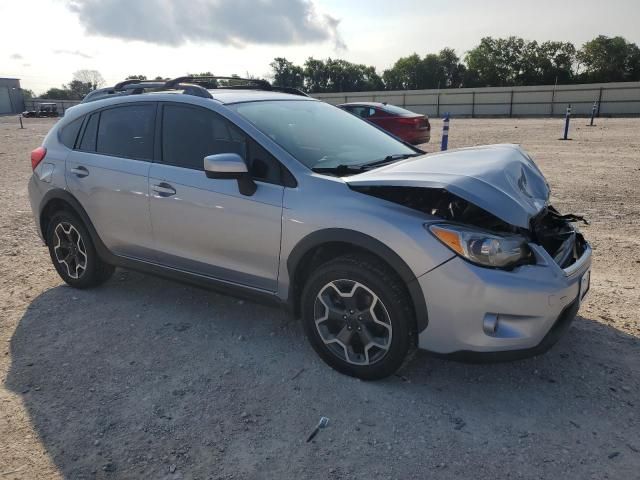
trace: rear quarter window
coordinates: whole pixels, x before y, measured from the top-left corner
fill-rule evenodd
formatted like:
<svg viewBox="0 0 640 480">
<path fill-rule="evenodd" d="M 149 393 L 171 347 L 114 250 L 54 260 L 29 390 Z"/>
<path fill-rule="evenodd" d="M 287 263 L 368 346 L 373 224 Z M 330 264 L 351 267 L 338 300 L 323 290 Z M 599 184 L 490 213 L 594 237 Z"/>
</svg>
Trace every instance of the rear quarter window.
<svg viewBox="0 0 640 480">
<path fill-rule="evenodd" d="M 90 116 L 83 133 L 82 139 L 79 144 L 78 149 L 83 151 L 90 152 L 95 152 L 97 132 L 100 112 L 97 113 L 94 113 Z"/>
<path fill-rule="evenodd" d="M 61 142 L 68 148 L 73 149 L 75 145 L 84 117 L 80 117 L 64 126 L 61 130 L 59 138 Z"/>
</svg>

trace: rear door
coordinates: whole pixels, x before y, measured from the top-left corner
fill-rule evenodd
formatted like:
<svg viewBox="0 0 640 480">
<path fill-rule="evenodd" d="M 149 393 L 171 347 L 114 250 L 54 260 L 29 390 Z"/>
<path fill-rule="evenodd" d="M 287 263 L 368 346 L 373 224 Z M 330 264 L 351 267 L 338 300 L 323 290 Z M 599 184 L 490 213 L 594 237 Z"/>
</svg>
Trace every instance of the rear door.
<svg viewBox="0 0 640 480">
<path fill-rule="evenodd" d="M 152 165 L 150 173 L 150 213 L 159 261 L 164 265 L 234 283 L 269 291 L 276 291 L 280 249 L 282 206 L 284 188 L 281 179 L 281 166 L 276 159 L 222 116 L 206 108 L 176 103 L 161 104 L 161 159 Z M 245 159 L 259 188 L 251 197 L 241 194 L 236 180 L 206 178 L 203 167 L 204 156 L 227 152 L 240 153 Z"/>
<path fill-rule="evenodd" d="M 149 216 L 148 177 L 154 150 L 155 120 L 157 106 L 155 102 L 140 102 L 107 108 L 87 115 L 78 140 L 66 163 L 66 176 L 68 188 L 84 207 L 100 237 L 109 250 L 118 255 L 153 261 L 153 241 Z"/>
</svg>

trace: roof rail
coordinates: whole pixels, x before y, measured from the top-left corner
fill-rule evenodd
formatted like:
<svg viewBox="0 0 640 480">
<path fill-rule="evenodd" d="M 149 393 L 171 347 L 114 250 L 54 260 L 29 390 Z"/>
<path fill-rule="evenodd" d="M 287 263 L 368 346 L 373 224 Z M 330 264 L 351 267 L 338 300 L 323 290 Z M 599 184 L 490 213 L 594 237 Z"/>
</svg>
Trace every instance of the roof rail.
<svg viewBox="0 0 640 480">
<path fill-rule="evenodd" d="M 273 86 L 267 81 L 262 79 L 251 79 L 238 77 L 218 76 L 185 76 L 167 80 L 145 80 L 129 79 L 118 83 L 113 87 L 102 88 L 91 92 L 85 96 L 81 103 L 84 103 L 108 97 L 112 95 L 127 95 L 144 93 L 145 89 L 153 89 L 157 91 L 182 89 L 184 94 L 192 95 L 207 98 L 213 98 L 208 89 L 253 89 L 279 92 L 302 96 L 309 96 L 297 88 Z M 220 85 L 217 80 L 224 80 L 230 83 L 226 85 Z"/>
<path fill-rule="evenodd" d="M 178 77 L 166 82 L 166 88 L 174 88 L 174 85 L 187 82 L 196 84 L 201 83 L 205 83 L 208 85 L 212 85 L 208 88 L 234 88 L 241 87 L 256 88 L 264 90 L 270 90 L 271 86 L 268 81 L 260 79 L 253 79 L 237 77 L 221 76 L 199 76 L 190 76 Z M 233 85 L 226 85 L 222 87 L 216 82 L 219 80 L 224 80 L 235 83 Z"/>
<path fill-rule="evenodd" d="M 173 86 L 185 82 L 196 84 L 205 84 L 208 89 L 221 89 L 225 88 L 234 89 L 255 89 L 269 91 L 274 91 L 302 96 L 309 96 L 297 88 L 289 87 L 272 86 L 268 81 L 261 79 L 236 77 L 230 76 L 213 76 L 192 76 L 178 77 L 165 83 L 166 88 L 176 88 Z M 221 85 L 216 81 L 223 80 L 230 82 L 226 85 Z"/>
</svg>

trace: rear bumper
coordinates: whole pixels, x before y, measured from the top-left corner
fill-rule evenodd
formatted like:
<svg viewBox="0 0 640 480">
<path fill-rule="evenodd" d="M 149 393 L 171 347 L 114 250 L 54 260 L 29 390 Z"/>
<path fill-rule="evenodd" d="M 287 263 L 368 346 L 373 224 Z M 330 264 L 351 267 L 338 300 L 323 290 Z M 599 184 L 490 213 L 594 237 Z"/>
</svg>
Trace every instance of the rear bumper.
<svg viewBox="0 0 640 480">
<path fill-rule="evenodd" d="M 461 359 L 494 361 L 528 357 L 544 352 L 554 344 L 568 328 L 579 309 L 582 278 L 591 266 L 591 250 L 588 246 L 581 258 L 570 269 L 562 270 L 541 247 L 531 246 L 537 258 L 537 264 L 522 266 L 510 271 L 482 268 L 456 257 L 418 279 L 427 303 L 428 327 L 419 334 L 419 347 L 428 351 Z"/>
<path fill-rule="evenodd" d="M 413 144 L 417 144 L 428 143 L 430 140 L 430 130 L 426 129 L 420 129 L 422 130 L 417 130 L 406 133 L 404 133 L 401 135 L 405 141 Z"/>
</svg>

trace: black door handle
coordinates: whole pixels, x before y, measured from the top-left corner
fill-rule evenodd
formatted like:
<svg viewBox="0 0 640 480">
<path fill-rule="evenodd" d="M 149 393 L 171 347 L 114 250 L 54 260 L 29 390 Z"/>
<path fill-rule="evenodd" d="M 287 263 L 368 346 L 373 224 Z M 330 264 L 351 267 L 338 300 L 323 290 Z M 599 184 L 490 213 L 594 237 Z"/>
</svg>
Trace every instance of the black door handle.
<svg viewBox="0 0 640 480">
<path fill-rule="evenodd" d="M 83 177 L 89 176 L 89 172 L 87 168 L 83 166 L 78 166 L 70 169 L 71 173 L 72 173 L 78 177 L 82 178 Z"/>
<path fill-rule="evenodd" d="M 163 197 L 167 197 L 172 196 L 176 194 L 176 190 L 169 184 L 165 182 L 159 182 L 161 183 L 151 185 L 151 190 L 155 192 L 158 196 Z"/>
</svg>

